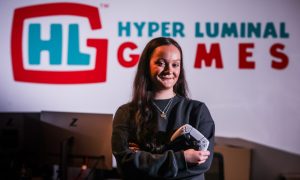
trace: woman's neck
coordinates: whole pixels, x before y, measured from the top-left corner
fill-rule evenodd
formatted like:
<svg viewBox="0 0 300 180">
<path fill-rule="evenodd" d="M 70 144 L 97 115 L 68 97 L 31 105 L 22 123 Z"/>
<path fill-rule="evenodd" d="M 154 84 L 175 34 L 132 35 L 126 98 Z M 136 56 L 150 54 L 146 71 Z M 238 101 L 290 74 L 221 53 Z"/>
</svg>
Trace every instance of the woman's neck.
<svg viewBox="0 0 300 180">
<path fill-rule="evenodd" d="M 173 89 L 169 89 L 171 90 L 162 90 L 154 92 L 154 99 L 169 99 L 175 96 L 176 95 L 173 91 Z"/>
</svg>

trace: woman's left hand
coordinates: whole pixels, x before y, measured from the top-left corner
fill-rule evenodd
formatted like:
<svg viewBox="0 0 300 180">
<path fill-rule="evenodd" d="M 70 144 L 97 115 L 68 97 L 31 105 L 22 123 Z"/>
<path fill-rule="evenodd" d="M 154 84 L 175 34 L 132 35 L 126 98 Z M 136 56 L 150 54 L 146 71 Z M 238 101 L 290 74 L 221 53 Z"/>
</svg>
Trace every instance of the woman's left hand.
<svg viewBox="0 0 300 180">
<path fill-rule="evenodd" d="M 208 151 L 203 151 L 199 150 L 199 151 L 193 149 L 189 149 L 184 151 L 184 156 L 187 163 L 196 164 L 201 164 L 205 162 L 208 158 L 208 157 L 210 154 L 210 152 Z"/>
<path fill-rule="evenodd" d="M 139 146 L 137 144 L 133 143 L 129 143 L 129 149 L 134 152 L 136 152 L 140 150 Z"/>
</svg>

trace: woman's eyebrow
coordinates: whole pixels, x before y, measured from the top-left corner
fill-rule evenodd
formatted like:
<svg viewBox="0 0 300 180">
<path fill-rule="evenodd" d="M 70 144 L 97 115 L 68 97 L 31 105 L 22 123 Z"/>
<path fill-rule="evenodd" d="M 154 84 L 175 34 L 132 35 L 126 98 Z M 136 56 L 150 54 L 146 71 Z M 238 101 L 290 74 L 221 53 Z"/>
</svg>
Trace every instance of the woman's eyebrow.
<svg viewBox="0 0 300 180">
<path fill-rule="evenodd" d="M 177 61 L 181 62 L 181 59 L 176 59 L 172 60 L 171 58 L 171 60 L 161 57 L 157 59 L 158 61 L 161 60 L 175 62 L 179 62 Z"/>
</svg>

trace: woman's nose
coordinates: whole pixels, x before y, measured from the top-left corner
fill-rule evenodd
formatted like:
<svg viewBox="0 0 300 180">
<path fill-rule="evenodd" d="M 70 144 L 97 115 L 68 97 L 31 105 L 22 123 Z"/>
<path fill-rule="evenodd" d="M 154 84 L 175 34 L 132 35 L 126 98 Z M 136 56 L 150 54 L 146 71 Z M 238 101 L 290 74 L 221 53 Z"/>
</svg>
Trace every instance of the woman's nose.
<svg viewBox="0 0 300 180">
<path fill-rule="evenodd" d="M 163 70 L 170 72 L 172 71 L 172 65 L 170 64 L 166 64 L 165 69 Z"/>
</svg>

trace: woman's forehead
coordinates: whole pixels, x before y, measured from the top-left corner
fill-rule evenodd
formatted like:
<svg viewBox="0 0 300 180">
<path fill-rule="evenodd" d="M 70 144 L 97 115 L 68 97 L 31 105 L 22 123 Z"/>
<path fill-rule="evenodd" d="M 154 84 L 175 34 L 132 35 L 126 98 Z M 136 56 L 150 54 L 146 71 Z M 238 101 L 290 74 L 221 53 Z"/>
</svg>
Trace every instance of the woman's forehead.
<svg viewBox="0 0 300 180">
<path fill-rule="evenodd" d="M 156 48 L 155 49 L 152 55 L 152 57 L 155 56 L 155 57 L 159 57 L 169 60 L 179 60 L 181 59 L 181 55 L 179 50 L 176 46 L 172 45 L 162 45 L 164 46 L 159 46 Z"/>
</svg>

